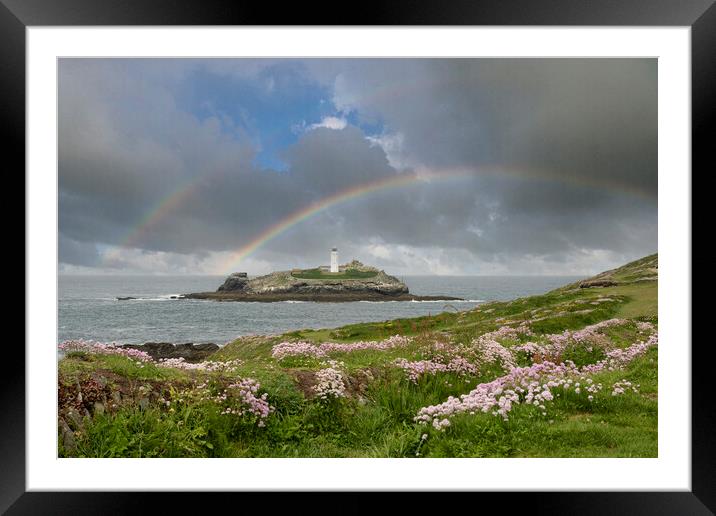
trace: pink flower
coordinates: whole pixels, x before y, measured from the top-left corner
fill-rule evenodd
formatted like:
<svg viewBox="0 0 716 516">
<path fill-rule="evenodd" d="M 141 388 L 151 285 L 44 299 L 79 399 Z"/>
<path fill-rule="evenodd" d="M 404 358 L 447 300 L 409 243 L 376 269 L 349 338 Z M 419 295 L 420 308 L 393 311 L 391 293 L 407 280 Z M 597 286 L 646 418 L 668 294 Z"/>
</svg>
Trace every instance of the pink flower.
<svg viewBox="0 0 716 516">
<path fill-rule="evenodd" d="M 351 343 L 343 344 L 327 342 L 316 345 L 308 342 L 283 342 L 276 345 L 272 348 L 272 356 L 278 360 L 290 356 L 311 356 L 317 358 L 325 357 L 329 353 L 338 352 L 347 353 L 364 350 L 385 350 L 407 346 L 412 340 L 408 337 L 396 335 L 382 341 L 362 341 Z"/>
<path fill-rule="evenodd" d="M 78 339 L 65 341 L 58 345 L 59 350 L 67 353 L 72 352 L 82 352 L 101 355 L 113 355 L 122 356 L 142 362 L 151 362 L 152 358 L 149 354 L 143 351 L 130 348 L 119 347 L 115 342 L 110 344 L 100 342 Z"/>
<path fill-rule="evenodd" d="M 479 384 L 472 391 L 457 398 L 451 396 L 444 403 L 421 408 L 414 420 L 420 423 L 430 423 L 438 430 L 442 429 L 447 418 L 462 413 L 491 412 L 506 419 L 513 406 L 522 402 L 544 409 L 544 402 L 554 400 L 552 389 L 559 387 L 567 389 L 572 385 L 581 385 L 577 380 L 581 380 L 588 384 L 589 400 L 593 400 L 592 394 L 602 389 L 601 384 L 596 384 L 585 375 L 624 367 L 638 357 L 642 356 L 652 347 L 658 345 L 658 336 L 653 333 L 646 342 L 638 342 L 625 349 L 615 349 L 609 352 L 604 360 L 579 368 L 570 360 L 559 364 L 546 361 L 522 368 L 516 367 L 511 369 L 509 373 L 490 382 Z M 612 395 L 622 394 L 627 388 L 637 389 L 629 382 L 623 380 L 614 384 Z M 599 327 L 614 324 L 615 320 L 601 322 Z M 580 387 L 575 387 L 575 393 L 581 393 Z"/>
<path fill-rule="evenodd" d="M 330 398 L 337 398 L 345 396 L 345 385 L 341 369 L 342 363 L 335 361 L 330 361 L 326 364 L 330 367 L 319 370 L 316 374 L 319 383 L 312 388 L 317 394 L 320 399 L 326 400 Z"/>
</svg>

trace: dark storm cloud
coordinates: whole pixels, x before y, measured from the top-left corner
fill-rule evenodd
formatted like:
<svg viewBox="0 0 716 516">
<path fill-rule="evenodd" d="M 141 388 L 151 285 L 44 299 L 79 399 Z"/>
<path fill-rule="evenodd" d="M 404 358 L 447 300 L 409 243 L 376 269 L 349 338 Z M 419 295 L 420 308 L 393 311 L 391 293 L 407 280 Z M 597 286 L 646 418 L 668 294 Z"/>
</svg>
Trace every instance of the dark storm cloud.
<svg viewBox="0 0 716 516">
<path fill-rule="evenodd" d="M 91 243 L 77 241 L 67 237 L 60 233 L 58 240 L 58 248 L 59 256 L 62 257 L 60 261 L 64 263 L 93 267 L 99 264 L 101 258 L 95 245 Z"/>
<path fill-rule="evenodd" d="M 505 165 L 523 171 L 525 175 L 544 174 L 572 181 L 588 181 L 599 185 L 634 188 L 651 195 L 656 193 L 657 125 L 657 65 L 655 59 L 442 59 L 438 60 L 400 60 L 353 61 L 341 71 L 336 82 L 336 102 L 341 108 L 362 110 L 382 118 L 390 128 L 404 135 L 403 153 L 409 161 L 433 167 Z"/>
<path fill-rule="evenodd" d="M 282 198 L 281 206 L 288 209 L 302 201 L 295 191 L 282 193 L 285 183 L 276 173 L 257 171 L 251 162 L 255 154 L 250 142 L 229 120 L 213 117 L 199 120 L 180 110 L 173 104 L 171 85 L 149 81 L 143 73 L 152 66 L 126 66 L 121 62 L 63 61 L 60 72 L 60 146 L 59 159 L 60 181 L 60 229 L 74 238 L 119 245 L 128 237 L 135 236 L 131 243 L 155 250 L 187 252 L 219 248 L 249 235 L 271 216 L 270 201 Z M 140 232 L 135 231 L 162 203 L 177 196 L 183 200 L 175 206 L 171 205 Z"/>
<path fill-rule="evenodd" d="M 59 110 L 60 262 L 91 266 L 101 261 L 95 244 L 115 246 L 127 243 L 143 249 L 202 256 L 243 246 L 278 221 L 316 201 L 353 186 L 419 170 L 442 171 L 458 168 L 469 170 L 473 176 L 383 191 L 344 202 L 317 214 L 266 244 L 256 255 L 276 263 L 325 261 L 325 248 L 338 244 L 348 257 L 374 251 L 373 260 L 409 269 L 422 259 L 419 249 L 430 249 L 454 271 L 480 272 L 474 263 L 514 263 L 522 273 L 534 257 L 557 263 L 610 252 L 614 259 L 644 255 L 656 250 L 656 64 L 655 60 L 310 60 L 295 68 L 334 92 L 335 116 L 348 116 L 381 128 L 377 135 L 349 124 L 344 130 L 306 129 L 279 156 L 290 167 L 286 172 L 258 169 L 256 141 L 231 117 L 219 112 L 201 117 L 181 106 L 176 93 L 202 66 L 231 80 L 238 73 L 266 81 L 263 62 L 209 61 L 62 60 L 60 64 Z M 163 200 L 174 198 L 182 200 L 168 206 L 149 224 L 141 224 Z"/>
</svg>

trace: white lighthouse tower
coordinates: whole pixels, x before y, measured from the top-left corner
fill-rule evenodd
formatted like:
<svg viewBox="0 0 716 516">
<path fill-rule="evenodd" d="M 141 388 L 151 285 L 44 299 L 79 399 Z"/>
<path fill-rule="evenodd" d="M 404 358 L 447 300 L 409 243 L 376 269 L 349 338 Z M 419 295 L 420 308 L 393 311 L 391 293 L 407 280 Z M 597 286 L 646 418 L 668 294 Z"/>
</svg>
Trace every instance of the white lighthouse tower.
<svg viewBox="0 0 716 516">
<path fill-rule="evenodd" d="M 338 251 L 335 247 L 331 249 L 331 253 L 330 272 L 335 273 L 339 272 L 338 261 Z"/>
</svg>

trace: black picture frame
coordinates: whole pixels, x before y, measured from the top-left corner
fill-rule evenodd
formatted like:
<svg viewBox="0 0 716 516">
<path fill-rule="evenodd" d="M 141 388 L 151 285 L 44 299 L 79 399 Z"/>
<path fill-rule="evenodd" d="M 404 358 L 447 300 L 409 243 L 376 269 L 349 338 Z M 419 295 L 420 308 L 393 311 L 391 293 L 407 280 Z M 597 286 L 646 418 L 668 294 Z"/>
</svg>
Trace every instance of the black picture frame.
<svg viewBox="0 0 716 516">
<path fill-rule="evenodd" d="M 181 0 L 0 0 L 0 133 L 5 146 L 6 176 L 24 177 L 25 163 L 25 28 L 32 26 L 172 25 L 400 25 L 687 26 L 691 28 L 692 116 L 692 170 L 704 175 L 709 172 L 711 136 L 714 130 L 714 97 L 716 90 L 716 8 L 711 0 L 462 0 L 421 2 L 394 0 L 346 9 L 343 16 L 337 4 L 296 2 L 280 4 Z M 480 493 L 482 503 L 489 497 L 503 504 L 507 495 L 511 510 L 528 510 L 532 513 L 601 514 L 713 514 L 716 508 L 716 446 L 712 438 L 716 413 L 707 384 L 713 373 L 707 356 L 709 343 L 692 341 L 692 368 L 692 491 L 682 492 Z M 0 510 L 12 514 L 120 514 L 150 510 L 144 499 L 161 496 L 162 512 L 177 507 L 188 508 L 185 494 L 138 496 L 134 493 L 25 492 L 25 367 L 25 351 L 18 346 L 5 345 L 5 362 L 19 366 L 2 368 L 2 418 L 0 446 Z M 216 509 L 238 495 L 246 499 L 247 493 L 202 495 L 204 505 L 208 496 Z M 425 505 L 425 497 L 417 496 L 403 506 L 404 510 Z M 289 502 L 298 505 L 304 497 L 294 493 Z M 344 497 L 341 505 L 361 508 Z"/>
</svg>

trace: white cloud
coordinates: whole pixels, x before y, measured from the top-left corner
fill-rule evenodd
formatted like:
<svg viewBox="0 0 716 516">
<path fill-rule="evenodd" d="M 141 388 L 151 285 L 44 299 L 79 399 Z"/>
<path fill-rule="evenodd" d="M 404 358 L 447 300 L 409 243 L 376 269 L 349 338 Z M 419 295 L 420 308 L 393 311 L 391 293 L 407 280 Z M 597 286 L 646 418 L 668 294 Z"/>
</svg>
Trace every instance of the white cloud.
<svg viewBox="0 0 716 516">
<path fill-rule="evenodd" d="M 366 250 L 371 256 L 379 258 L 388 259 L 392 256 L 389 249 L 387 246 L 380 244 L 371 244 L 366 247 Z"/>
<path fill-rule="evenodd" d="M 402 133 L 398 132 L 394 133 L 385 133 L 378 136 L 367 136 L 366 138 L 372 145 L 380 147 L 385 153 L 388 161 L 391 166 L 397 170 L 406 170 L 412 168 L 416 168 L 421 166 L 419 162 L 410 159 L 404 150 L 404 137 Z"/>
<path fill-rule="evenodd" d="M 325 128 L 335 130 L 340 130 L 344 129 L 347 125 L 347 119 L 329 116 L 323 118 L 320 123 L 312 124 L 308 127 L 310 131 L 311 130 L 319 128 Z"/>
<path fill-rule="evenodd" d="M 67 274 L 109 273 L 146 274 L 223 274 L 226 268 L 232 266 L 251 275 L 259 275 L 266 274 L 275 270 L 270 261 L 249 257 L 243 258 L 240 262 L 235 260 L 232 252 L 209 252 L 200 254 L 194 253 L 189 254 L 159 251 L 151 251 L 135 248 L 129 248 L 118 246 L 108 246 L 103 250 L 99 264 L 91 267 L 64 263 L 60 263 L 60 273 Z"/>
</svg>

